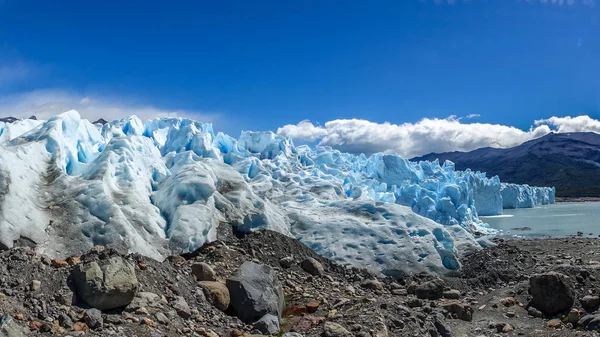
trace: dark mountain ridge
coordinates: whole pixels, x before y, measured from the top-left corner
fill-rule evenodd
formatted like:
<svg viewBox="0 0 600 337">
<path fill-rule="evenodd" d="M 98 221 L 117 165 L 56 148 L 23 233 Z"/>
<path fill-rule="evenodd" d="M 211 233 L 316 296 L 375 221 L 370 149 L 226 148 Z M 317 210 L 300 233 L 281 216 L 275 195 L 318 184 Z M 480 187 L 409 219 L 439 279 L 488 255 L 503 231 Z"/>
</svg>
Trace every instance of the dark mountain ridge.
<svg viewBox="0 0 600 337">
<path fill-rule="evenodd" d="M 10 116 L 6 117 L 0 117 L 0 122 L 9 123 L 13 123 L 17 121 L 21 120 L 21 119 Z M 37 120 L 37 118 L 34 114 L 27 119 Z"/>
<path fill-rule="evenodd" d="M 532 140 L 511 148 L 502 149 L 488 147 L 466 152 L 433 153 L 411 159 L 413 161 L 438 159 L 442 162 L 448 160 L 454 162 L 458 170 L 468 169 L 485 172 L 490 176 L 498 175 L 503 182 L 527 184 L 534 186 L 556 186 L 556 196 L 565 197 L 600 197 L 600 134 L 591 132 L 584 133 L 552 133 L 540 138 Z"/>
</svg>

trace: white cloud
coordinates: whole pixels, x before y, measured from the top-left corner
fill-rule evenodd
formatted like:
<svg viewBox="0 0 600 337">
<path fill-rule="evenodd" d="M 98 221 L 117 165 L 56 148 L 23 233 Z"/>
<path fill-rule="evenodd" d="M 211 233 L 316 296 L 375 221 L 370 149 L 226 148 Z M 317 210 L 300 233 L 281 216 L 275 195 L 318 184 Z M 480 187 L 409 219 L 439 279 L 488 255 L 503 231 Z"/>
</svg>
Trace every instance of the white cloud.
<svg viewBox="0 0 600 337">
<path fill-rule="evenodd" d="M 328 135 L 328 131 L 322 127 L 316 126 L 308 120 L 304 120 L 295 125 L 286 125 L 276 131 L 278 134 L 282 134 L 288 137 L 302 139 L 311 142 L 315 141 Z"/>
<path fill-rule="evenodd" d="M 84 95 L 64 90 L 42 90 L 8 96 L 0 97 L 0 117 L 10 116 L 24 118 L 34 115 L 39 119 L 47 119 L 57 114 L 70 110 L 77 110 L 83 117 L 92 121 L 102 118 L 108 121 L 134 115 L 144 120 L 151 118 L 175 116 L 186 117 L 204 122 L 215 122 L 220 116 L 216 113 L 176 109 L 170 110 L 137 103 L 125 98 L 121 98 L 98 95 Z"/>
<path fill-rule="evenodd" d="M 354 119 L 344 119 L 329 121 L 323 126 L 316 126 L 308 121 L 303 121 L 295 125 L 286 125 L 278 129 L 278 134 L 300 140 L 317 141 L 323 146 L 330 146 L 346 152 L 371 154 L 375 152 L 394 153 L 409 158 L 435 152 L 460 151 L 469 151 L 483 147 L 507 148 L 515 146 L 532 139 L 538 138 L 552 132 L 581 132 L 590 131 L 600 133 L 600 122 L 588 116 L 566 117 L 551 117 L 547 119 L 535 121 L 533 126 L 528 130 L 522 130 L 518 128 L 506 125 L 479 123 L 463 123 L 461 118 L 451 116 L 445 119 L 431 119 L 427 118 L 415 123 L 394 124 L 388 123 L 377 123 L 366 120 Z"/>
<path fill-rule="evenodd" d="M 553 127 L 556 131 L 560 133 L 579 132 L 593 132 L 600 133 L 600 121 L 585 115 L 573 117 L 568 116 L 566 117 L 551 117 L 547 119 L 537 120 L 535 121 L 535 125 L 549 125 Z"/>
</svg>

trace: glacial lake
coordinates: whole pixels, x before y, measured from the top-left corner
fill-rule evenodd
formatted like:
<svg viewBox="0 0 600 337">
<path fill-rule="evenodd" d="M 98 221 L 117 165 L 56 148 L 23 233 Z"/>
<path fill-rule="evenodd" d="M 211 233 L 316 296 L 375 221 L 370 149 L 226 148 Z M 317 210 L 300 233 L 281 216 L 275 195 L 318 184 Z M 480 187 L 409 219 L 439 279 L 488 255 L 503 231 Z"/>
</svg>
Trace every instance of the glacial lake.
<svg viewBox="0 0 600 337">
<path fill-rule="evenodd" d="M 564 237 L 576 235 L 578 231 L 583 232 L 583 237 L 598 237 L 600 234 L 600 202 L 584 202 L 568 203 L 569 202 L 543 206 L 530 209 L 505 209 L 502 216 L 480 217 L 482 221 L 487 223 L 493 228 L 502 230 L 501 236 L 542 237 Z M 514 228 L 521 228 L 528 227 L 532 230 L 514 230 Z M 593 236 L 588 234 L 593 232 Z"/>
</svg>

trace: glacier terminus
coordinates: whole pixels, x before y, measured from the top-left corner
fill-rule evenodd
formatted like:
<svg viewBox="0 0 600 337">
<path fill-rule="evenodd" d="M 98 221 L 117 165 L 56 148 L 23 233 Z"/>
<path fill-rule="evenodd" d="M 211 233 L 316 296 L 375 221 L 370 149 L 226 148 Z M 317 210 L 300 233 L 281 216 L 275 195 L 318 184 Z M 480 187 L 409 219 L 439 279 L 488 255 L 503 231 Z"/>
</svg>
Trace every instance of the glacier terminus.
<svg viewBox="0 0 600 337">
<path fill-rule="evenodd" d="M 495 233 L 479 216 L 500 215 L 503 208 L 522 208 L 554 203 L 554 188 L 500 183 L 498 176 L 488 177 L 482 172 L 457 171 L 451 162 L 411 162 L 397 155 L 377 153 L 370 156 L 349 154 L 327 147 L 295 146 L 291 140 L 270 132 L 243 132 L 238 139 L 213 131 L 212 125 L 181 118 L 159 118 L 145 122 L 134 116 L 102 125 L 90 123 L 75 111 L 69 111 L 45 121 L 23 120 L 0 124 L 0 247 L 9 248 L 22 239 L 34 242 L 38 251 L 56 257 L 81 254 L 95 245 L 107 245 L 161 260 L 172 254 L 192 251 L 218 238 L 221 226 L 230 226 L 241 232 L 267 228 L 296 238 L 323 256 L 348 265 L 357 265 L 388 275 L 412 271 L 448 272 L 460 268 L 459 255 L 486 244 L 485 235 Z"/>
</svg>

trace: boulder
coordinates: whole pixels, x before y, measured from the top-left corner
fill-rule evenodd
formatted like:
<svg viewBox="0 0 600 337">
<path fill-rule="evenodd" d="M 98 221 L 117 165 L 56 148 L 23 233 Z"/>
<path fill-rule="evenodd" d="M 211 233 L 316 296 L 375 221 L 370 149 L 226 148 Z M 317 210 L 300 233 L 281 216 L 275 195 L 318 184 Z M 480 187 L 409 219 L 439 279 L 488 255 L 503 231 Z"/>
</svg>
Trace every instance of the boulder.
<svg viewBox="0 0 600 337">
<path fill-rule="evenodd" d="M 529 315 L 538 318 L 543 318 L 543 313 L 534 307 L 533 306 L 529 306 L 527 309 Z"/>
<path fill-rule="evenodd" d="M 502 333 L 506 333 L 514 331 L 514 327 L 511 324 L 507 323 L 502 323 L 502 326 L 498 327 L 498 329 L 497 331 Z"/>
<path fill-rule="evenodd" d="M 500 301 L 501 304 L 506 307 L 510 307 L 516 305 L 517 302 L 515 298 L 513 297 L 504 297 L 506 298 L 502 298 Z"/>
<path fill-rule="evenodd" d="M 203 262 L 199 263 L 196 263 L 191 266 L 192 272 L 192 273 L 196 278 L 199 281 L 217 281 L 216 274 L 212 267 L 209 265 Z"/>
<path fill-rule="evenodd" d="M 446 291 L 443 292 L 443 297 L 447 299 L 459 299 L 461 294 L 459 290 L 453 289 Z"/>
<path fill-rule="evenodd" d="M 170 324 L 169 323 L 170 321 L 166 315 L 161 312 L 159 312 L 155 314 L 156 320 L 160 323 L 164 325 Z"/>
<path fill-rule="evenodd" d="M 92 308 L 85 311 L 84 318 L 85 323 L 92 329 L 98 329 L 102 327 L 103 325 L 103 320 L 101 311 L 97 309 L 93 308 Z"/>
<path fill-rule="evenodd" d="M 585 315 L 587 316 L 583 316 L 578 322 L 578 325 L 583 326 L 585 330 L 590 331 L 595 331 L 599 329 L 600 329 L 600 315 Z"/>
<path fill-rule="evenodd" d="M 562 324 L 561 320 L 559 319 L 552 319 L 547 322 L 546 321 L 546 326 L 550 328 L 558 329 L 561 328 Z"/>
<path fill-rule="evenodd" d="M 434 328 L 435 326 L 436 331 L 440 337 L 452 337 L 452 333 L 450 328 L 448 324 L 445 321 L 444 317 L 441 313 L 437 313 L 433 318 Z"/>
<path fill-rule="evenodd" d="M 279 262 L 282 267 L 288 269 L 286 268 L 290 268 L 293 265 L 294 261 L 294 260 L 293 256 L 288 256 L 283 258 L 279 260 Z"/>
<path fill-rule="evenodd" d="M 186 259 L 182 256 L 178 255 L 173 255 L 171 256 L 170 256 L 166 259 L 168 260 L 175 265 L 177 265 L 178 266 L 186 263 Z"/>
<path fill-rule="evenodd" d="M 59 314 L 57 320 L 59 324 L 61 327 L 69 329 L 70 328 L 73 326 L 73 322 L 71 318 L 66 314 L 62 312 L 60 313 Z"/>
<path fill-rule="evenodd" d="M 279 317 L 275 316 L 271 314 L 267 314 L 255 323 L 254 324 L 253 328 L 261 332 L 261 333 L 270 335 L 277 334 L 280 330 L 280 322 Z"/>
<path fill-rule="evenodd" d="M 268 313 L 281 318 L 284 302 L 283 289 L 277 277 L 275 270 L 266 265 L 246 261 L 242 265 L 230 279 L 227 279 L 226 284 L 229 291 L 231 300 L 230 305 L 233 310 L 241 320 L 247 323 L 252 323 L 258 320 Z"/>
<path fill-rule="evenodd" d="M 84 332 L 90 329 L 89 328 L 86 323 L 81 322 L 77 322 L 73 324 L 72 330 L 76 332 L 80 332 L 78 331 Z"/>
<path fill-rule="evenodd" d="M 326 337 L 351 337 L 354 335 L 346 329 L 344 327 L 337 323 L 331 322 L 326 322 L 324 326 L 324 331 L 323 335 Z"/>
<path fill-rule="evenodd" d="M 229 307 L 230 303 L 230 292 L 227 286 L 219 282 L 205 281 L 199 283 L 207 300 L 214 306 L 218 309 L 224 311 Z"/>
<path fill-rule="evenodd" d="M 467 304 L 462 303 L 459 301 L 454 300 L 446 302 L 440 304 L 441 307 L 450 313 L 454 315 L 460 319 L 466 321 L 471 321 L 473 317 L 473 309 Z"/>
<path fill-rule="evenodd" d="M 133 263 L 130 262 L 118 256 L 113 256 L 108 259 L 90 262 L 76 265 L 73 269 L 72 276 L 74 288 L 78 298 L 90 306 L 102 310 L 109 310 L 127 306 L 133 299 L 139 287 Z"/>
<path fill-rule="evenodd" d="M 130 304 L 126 307 L 126 311 L 134 311 L 138 309 L 142 308 L 151 309 L 149 308 L 156 309 L 161 308 L 168 303 L 165 298 L 154 293 L 148 292 L 138 292 L 134 297 Z"/>
<path fill-rule="evenodd" d="M 301 266 L 302 269 L 308 273 L 315 276 L 321 276 L 325 274 L 325 271 L 323 266 L 320 262 L 313 258 L 309 257 L 302 261 Z"/>
<path fill-rule="evenodd" d="M 554 272 L 534 275 L 529 279 L 529 291 L 532 298 L 530 304 L 547 316 L 552 316 L 568 310 L 572 307 L 574 300 L 574 294 L 571 283 L 565 275 Z"/>
<path fill-rule="evenodd" d="M 414 288 L 414 292 L 417 297 L 421 299 L 425 299 L 434 300 L 442 298 L 444 291 L 445 284 L 443 280 L 435 278 L 435 279 L 418 285 Z"/>
<path fill-rule="evenodd" d="M 308 314 L 304 314 L 299 321 L 294 324 L 291 330 L 295 332 L 302 333 L 307 333 L 311 331 L 314 327 L 320 325 L 325 319 L 325 317 L 313 316 L 315 315 Z"/>
<path fill-rule="evenodd" d="M 181 296 L 177 296 L 171 304 L 171 305 L 175 310 L 179 316 L 185 319 L 189 319 L 192 315 L 191 310 L 188 304 L 185 299 Z"/>
<path fill-rule="evenodd" d="M 374 290 L 378 290 L 380 291 L 384 289 L 383 285 L 377 280 L 370 279 L 361 283 L 361 287 L 368 289 Z"/>
<path fill-rule="evenodd" d="M 51 265 L 56 268 L 66 268 L 70 266 L 67 261 L 58 259 L 52 259 L 51 261 Z"/>
<path fill-rule="evenodd" d="M 600 305 L 600 297 L 596 296 L 589 295 L 580 299 L 580 302 L 584 310 L 588 312 L 594 312 Z"/>
<path fill-rule="evenodd" d="M 22 327 L 17 323 L 8 315 L 0 315 L 0 337 L 25 337 Z"/>
<path fill-rule="evenodd" d="M 574 326 L 575 326 L 581 317 L 581 312 L 577 309 L 571 309 L 567 317 L 568 323 L 570 323 Z"/>
<path fill-rule="evenodd" d="M 386 324 L 385 323 L 384 319 L 380 316 L 374 327 L 374 331 L 372 332 L 372 336 L 375 337 L 389 337 L 389 331 Z"/>
<path fill-rule="evenodd" d="M 30 290 L 36 292 L 40 290 L 41 288 L 41 281 L 37 280 L 33 280 L 30 285 Z"/>
</svg>

